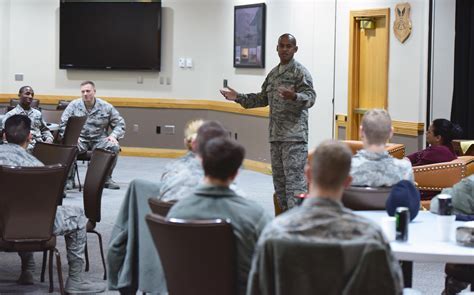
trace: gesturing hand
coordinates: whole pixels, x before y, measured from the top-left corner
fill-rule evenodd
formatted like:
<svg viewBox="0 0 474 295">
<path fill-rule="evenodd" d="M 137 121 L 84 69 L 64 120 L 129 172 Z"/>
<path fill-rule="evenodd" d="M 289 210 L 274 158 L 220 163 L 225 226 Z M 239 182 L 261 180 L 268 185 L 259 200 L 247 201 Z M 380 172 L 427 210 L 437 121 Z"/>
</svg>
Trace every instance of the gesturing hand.
<svg viewBox="0 0 474 295">
<path fill-rule="evenodd" d="M 294 90 L 294 86 L 291 86 L 288 88 L 284 86 L 279 86 L 277 89 L 279 96 L 285 99 L 290 100 L 295 100 L 296 98 L 296 94 Z"/>
<path fill-rule="evenodd" d="M 235 101 L 237 97 L 237 92 L 233 89 L 229 87 L 227 87 L 225 88 L 220 90 L 220 92 L 226 99 L 231 101 Z"/>
</svg>

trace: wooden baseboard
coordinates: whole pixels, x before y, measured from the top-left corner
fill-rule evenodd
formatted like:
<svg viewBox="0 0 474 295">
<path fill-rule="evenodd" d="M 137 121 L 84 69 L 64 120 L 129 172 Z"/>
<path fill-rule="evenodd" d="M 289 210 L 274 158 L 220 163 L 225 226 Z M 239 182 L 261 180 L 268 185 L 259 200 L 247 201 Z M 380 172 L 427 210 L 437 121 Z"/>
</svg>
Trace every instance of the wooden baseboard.
<svg viewBox="0 0 474 295">
<path fill-rule="evenodd" d="M 102 99 L 110 103 L 116 107 L 133 108 L 178 109 L 191 109 L 216 111 L 268 118 L 269 114 L 269 108 L 267 107 L 250 109 L 245 109 L 238 104 L 223 100 L 184 99 L 149 98 L 112 97 L 99 97 Z M 34 97 L 40 100 L 40 105 L 57 105 L 59 100 L 72 100 L 77 98 L 77 96 L 55 95 L 37 95 Z M 0 103 L 9 103 L 11 98 L 16 98 L 18 94 L 4 94 L 0 93 Z"/>
<path fill-rule="evenodd" d="M 151 148 L 129 147 L 121 147 L 121 151 L 120 155 L 125 156 L 149 157 L 168 158 L 178 158 L 184 155 L 187 151 L 183 149 L 173 149 Z M 244 168 L 250 170 L 266 174 L 271 175 L 271 165 L 267 163 L 246 159 L 245 158 L 243 165 Z"/>
</svg>

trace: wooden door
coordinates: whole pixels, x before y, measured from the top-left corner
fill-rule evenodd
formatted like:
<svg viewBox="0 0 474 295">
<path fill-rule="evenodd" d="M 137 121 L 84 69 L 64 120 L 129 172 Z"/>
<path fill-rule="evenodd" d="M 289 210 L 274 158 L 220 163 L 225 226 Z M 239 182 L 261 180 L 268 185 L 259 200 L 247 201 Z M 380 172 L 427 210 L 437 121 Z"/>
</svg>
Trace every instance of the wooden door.
<svg viewBox="0 0 474 295">
<path fill-rule="evenodd" d="M 383 9 L 356 11 L 351 11 L 350 16 L 350 35 L 349 58 L 348 113 L 348 119 L 346 139 L 359 140 L 359 127 L 362 116 L 368 109 L 377 108 L 387 109 L 388 83 L 389 34 L 390 16 L 390 9 Z M 363 28 L 365 23 L 372 22 L 373 28 Z"/>
</svg>

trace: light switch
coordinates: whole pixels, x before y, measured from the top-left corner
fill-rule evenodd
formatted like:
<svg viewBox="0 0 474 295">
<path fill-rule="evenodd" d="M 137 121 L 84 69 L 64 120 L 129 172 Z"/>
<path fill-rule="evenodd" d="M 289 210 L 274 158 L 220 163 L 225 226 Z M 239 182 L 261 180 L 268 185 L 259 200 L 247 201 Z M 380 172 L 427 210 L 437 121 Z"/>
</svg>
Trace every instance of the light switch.
<svg viewBox="0 0 474 295">
<path fill-rule="evenodd" d="M 178 61 L 178 66 L 181 68 L 185 68 L 185 62 L 186 64 L 185 58 L 179 58 Z"/>
<path fill-rule="evenodd" d="M 193 63 L 192 58 L 186 58 L 186 66 L 187 68 L 191 68 L 193 67 Z"/>
<path fill-rule="evenodd" d="M 24 74 L 22 73 L 15 73 L 14 76 L 15 81 L 23 81 L 24 77 Z"/>
</svg>

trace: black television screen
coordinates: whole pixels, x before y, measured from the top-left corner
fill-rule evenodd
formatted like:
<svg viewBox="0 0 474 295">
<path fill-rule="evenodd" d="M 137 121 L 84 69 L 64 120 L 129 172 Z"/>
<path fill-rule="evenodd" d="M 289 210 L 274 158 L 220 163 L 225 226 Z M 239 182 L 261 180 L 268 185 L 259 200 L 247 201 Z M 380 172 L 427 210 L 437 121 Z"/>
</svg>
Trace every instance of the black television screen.
<svg viewBox="0 0 474 295">
<path fill-rule="evenodd" d="M 60 5 L 60 69 L 78 68 L 87 69 L 123 69 L 160 70 L 161 24 L 161 2 L 78 2 L 61 0 Z"/>
</svg>

